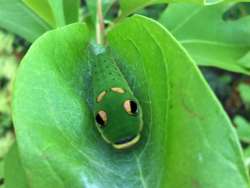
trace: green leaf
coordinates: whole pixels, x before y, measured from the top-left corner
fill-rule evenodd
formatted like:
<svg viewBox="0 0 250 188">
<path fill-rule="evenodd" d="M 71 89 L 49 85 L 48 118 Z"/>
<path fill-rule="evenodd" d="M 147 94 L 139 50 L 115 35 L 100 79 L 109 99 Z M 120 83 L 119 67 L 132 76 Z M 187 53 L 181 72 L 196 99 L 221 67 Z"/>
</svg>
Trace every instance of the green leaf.
<svg viewBox="0 0 250 188">
<path fill-rule="evenodd" d="M 250 143 L 250 123 L 244 118 L 240 116 L 237 116 L 234 118 L 234 122 L 237 126 L 237 130 L 236 128 L 239 137 L 241 141 L 245 142 Z"/>
<path fill-rule="evenodd" d="M 14 144 L 5 159 L 4 166 L 4 176 L 5 188 L 16 188 L 18 184 L 18 188 L 29 188 L 27 178 L 24 169 L 23 169 L 19 154 L 17 146 L 17 144 Z"/>
<path fill-rule="evenodd" d="M 20 152 L 24 167 L 29 173 L 30 187 L 41 188 L 58 188 L 73 187 L 75 188 L 89 186 L 96 183 L 92 179 L 97 177 L 101 168 L 110 168 L 102 163 L 106 162 L 98 160 L 106 156 L 98 156 L 96 147 L 99 145 L 100 151 L 105 151 L 105 147 L 101 148 L 104 144 L 92 122 L 85 98 L 87 86 L 84 80 L 88 74 L 87 71 L 88 62 L 86 49 L 89 41 L 89 34 L 86 26 L 82 24 L 74 24 L 67 27 L 58 29 L 47 33 L 36 41 L 22 61 L 16 80 L 13 99 L 13 115 Z M 24 108 L 20 108 L 20 105 L 24 105 Z M 113 171 L 107 170 L 108 174 Z M 28 113 L 30 115 L 21 116 Z"/>
<path fill-rule="evenodd" d="M 54 17 L 56 24 L 58 27 L 73 23 L 79 21 L 79 12 L 80 0 L 62 0 L 52 1 L 50 0 L 49 3 L 51 7 Z"/>
<path fill-rule="evenodd" d="M 89 81 L 89 61 L 92 56 L 88 51 L 89 34 L 85 25 L 75 24 L 49 32 L 34 43 L 22 62 L 16 80 L 13 99 L 13 117 L 22 161 L 25 169 L 30 174 L 29 183 L 30 187 L 40 188 L 89 187 L 139 187 L 179 187 L 192 188 L 197 185 L 203 187 L 209 187 L 248 188 L 248 176 L 242 160 L 242 156 L 236 136 L 226 115 L 202 77 L 187 55 L 170 34 L 154 21 L 141 17 L 132 17 L 115 27 L 109 34 L 109 41 L 113 50 L 113 55 L 136 95 L 140 101 L 143 109 L 145 127 L 140 144 L 126 151 L 117 151 L 103 141 L 93 123 L 93 118 L 86 101 L 93 100 L 88 96 L 91 89 Z"/>
<path fill-rule="evenodd" d="M 78 22 L 79 16 L 79 11 L 80 1 L 78 0 L 59 0 L 55 1 L 47 0 L 39 1 L 41 0 L 22 0 L 30 7 L 39 15 L 48 22 L 48 23 L 54 27 L 57 26 L 63 26 L 71 23 Z"/>
<path fill-rule="evenodd" d="M 229 5 L 223 4 L 215 5 L 206 7 L 193 4 L 181 3 L 183 4 L 171 4 L 162 15 L 160 22 L 169 29 L 172 33 L 186 49 L 194 59 L 198 65 L 207 66 L 212 66 L 235 72 L 237 72 L 250 75 L 250 56 L 248 55 L 250 48 L 250 29 L 246 29 L 250 27 L 250 16 L 243 17 L 237 20 L 229 20 L 227 21 L 223 20 L 223 14 L 229 7 Z"/>
<path fill-rule="evenodd" d="M 245 83 L 242 83 L 238 85 L 238 90 L 240 94 L 241 98 L 243 101 L 244 105 L 248 108 L 250 107 L 250 85 Z"/>
<path fill-rule="evenodd" d="M 249 172 L 250 170 L 250 147 L 246 148 L 244 151 L 245 163 L 248 168 Z"/>
<path fill-rule="evenodd" d="M 21 0 L 28 6 L 37 14 L 42 18 L 49 24 L 53 27 L 55 26 L 54 19 L 52 11 L 50 7 L 49 0 Z"/>
<path fill-rule="evenodd" d="M 138 78 L 137 88 L 143 92 L 148 93 L 150 106 L 152 116 L 152 126 L 150 132 L 151 136 L 146 147 L 138 160 L 138 165 L 141 170 L 141 177 L 142 181 L 146 187 L 155 187 L 157 181 L 158 187 L 183 187 L 188 188 L 195 187 L 228 187 L 232 188 L 245 187 L 249 187 L 249 182 L 247 173 L 243 163 L 238 141 L 229 119 L 204 80 L 197 68 L 172 36 L 158 24 L 150 20 L 140 17 L 133 17 L 116 27 L 109 37 L 110 45 L 119 52 L 121 56 L 126 57 L 128 64 L 136 64 L 138 68 L 132 69 L 131 75 L 136 75 Z M 169 81 L 168 88 L 169 99 L 165 97 L 166 89 L 163 84 Z M 143 80 L 145 84 L 144 85 L 138 81 Z M 167 136 L 165 140 L 163 135 Z"/>
<path fill-rule="evenodd" d="M 65 0 L 63 1 L 64 9 L 64 13 L 66 24 L 70 24 L 72 23 L 79 22 L 79 14 L 80 4 L 80 0 Z"/>
<path fill-rule="evenodd" d="M 131 0 L 120 0 L 121 11 L 121 15 L 119 19 L 123 18 L 130 14 L 135 12 L 136 10 L 141 9 L 144 7 L 154 4 L 167 3 L 174 1 L 172 0 L 135 0 L 137 1 Z M 189 0 L 189 2 L 198 2 L 202 3 L 202 1 L 200 0 Z"/>
<path fill-rule="evenodd" d="M 185 3 L 183 2 L 190 3 L 200 4 L 209 5 L 216 4 L 221 2 L 225 0 L 190 0 L 186 1 L 182 0 L 135 0 L 137 1 L 131 0 L 120 0 L 121 10 L 121 15 L 119 19 L 123 18 L 132 13 L 133 13 L 137 10 L 150 5 L 164 3 Z M 231 0 L 227 0 L 228 2 L 232 2 Z"/>
<path fill-rule="evenodd" d="M 29 41 L 32 42 L 41 35 L 45 32 L 51 28 L 38 16 L 27 7 L 26 6 L 22 1 L 23 0 L 0 0 L 0 27 L 7 29 L 7 30 L 19 35 Z"/>
</svg>

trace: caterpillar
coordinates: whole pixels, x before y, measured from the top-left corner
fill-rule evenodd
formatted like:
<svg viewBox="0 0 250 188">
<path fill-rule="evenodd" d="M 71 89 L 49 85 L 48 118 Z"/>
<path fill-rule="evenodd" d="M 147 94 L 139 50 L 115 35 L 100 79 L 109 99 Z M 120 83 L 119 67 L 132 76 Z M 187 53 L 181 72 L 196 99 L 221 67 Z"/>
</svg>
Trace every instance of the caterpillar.
<svg viewBox="0 0 250 188">
<path fill-rule="evenodd" d="M 94 98 L 93 103 L 93 112 L 96 126 L 101 135 L 106 142 L 110 144 L 116 149 L 125 149 L 130 147 L 136 144 L 140 139 L 140 134 L 143 128 L 142 111 L 141 107 L 138 100 L 134 95 L 127 82 L 114 60 L 106 50 L 102 50 L 102 52 L 97 54 L 95 60 L 92 64 L 92 76 L 93 94 Z"/>
</svg>

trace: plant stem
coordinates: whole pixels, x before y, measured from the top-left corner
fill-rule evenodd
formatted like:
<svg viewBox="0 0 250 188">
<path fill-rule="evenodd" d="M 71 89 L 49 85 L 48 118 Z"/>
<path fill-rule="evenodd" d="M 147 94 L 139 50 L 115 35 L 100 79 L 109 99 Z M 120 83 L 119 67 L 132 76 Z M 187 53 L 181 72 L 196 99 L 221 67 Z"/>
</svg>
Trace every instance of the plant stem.
<svg viewBox="0 0 250 188">
<path fill-rule="evenodd" d="M 103 45 L 104 43 L 104 30 L 105 32 L 104 22 L 102 10 L 102 0 L 97 0 L 97 9 L 96 24 L 96 40 L 97 44 Z"/>
</svg>

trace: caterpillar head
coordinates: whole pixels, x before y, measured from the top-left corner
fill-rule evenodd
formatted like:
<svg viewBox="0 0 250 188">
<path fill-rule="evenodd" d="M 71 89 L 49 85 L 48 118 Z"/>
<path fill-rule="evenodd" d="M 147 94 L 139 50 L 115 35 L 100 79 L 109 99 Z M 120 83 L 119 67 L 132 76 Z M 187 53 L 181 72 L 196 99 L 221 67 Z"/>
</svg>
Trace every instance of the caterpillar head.
<svg viewBox="0 0 250 188">
<path fill-rule="evenodd" d="M 132 146 L 138 142 L 140 138 L 140 133 L 142 129 L 143 125 L 142 118 L 142 111 L 139 103 L 137 99 L 129 92 L 121 88 L 117 87 L 114 87 L 107 91 L 103 91 L 98 95 L 96 99 L 97 103 L 97 108 L 95 114 L 95 119 L 97 127 L 105 141 L 113 145 L 114 148 L 119 149 L 123 149 L 128 148 Z"/>
</svg>

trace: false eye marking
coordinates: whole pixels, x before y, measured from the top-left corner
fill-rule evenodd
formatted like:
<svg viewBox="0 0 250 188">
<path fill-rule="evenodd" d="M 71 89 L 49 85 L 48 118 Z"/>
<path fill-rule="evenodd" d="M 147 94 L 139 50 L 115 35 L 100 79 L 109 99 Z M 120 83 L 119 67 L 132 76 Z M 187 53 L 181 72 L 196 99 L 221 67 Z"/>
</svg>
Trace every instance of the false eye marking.
<svg viewBox="0 0 250 188">
<path fill-rule="evenodd" d="M 96 116 L 96 121 L 101 128 L 104 128 L 106 126 L 107 120 L 107 113 L 104 111 L 102 110 L 98 112 Z"/>
<path fill-rule="evenodd" d="M 125 93 L 124 89 L 118 87 L 115 87 L 111 88 L 112 91 L 118 93 L 122 94 Z"/>
<path fill-rule="evenodd" d="M 126 112 L 131 115 L 135 115 L 139 112 L 138 111 L 137 103 L 131 100 L 127 100 L 123 103 L 125 104 L 123 105 Z"/>
<path fill-rule="evenodd" d="M 102 101 L 104 97 L 107 93 L 106 91 L 102 91 L 97 97 L 96 100 L 98 103 Z"/>
</svg>

